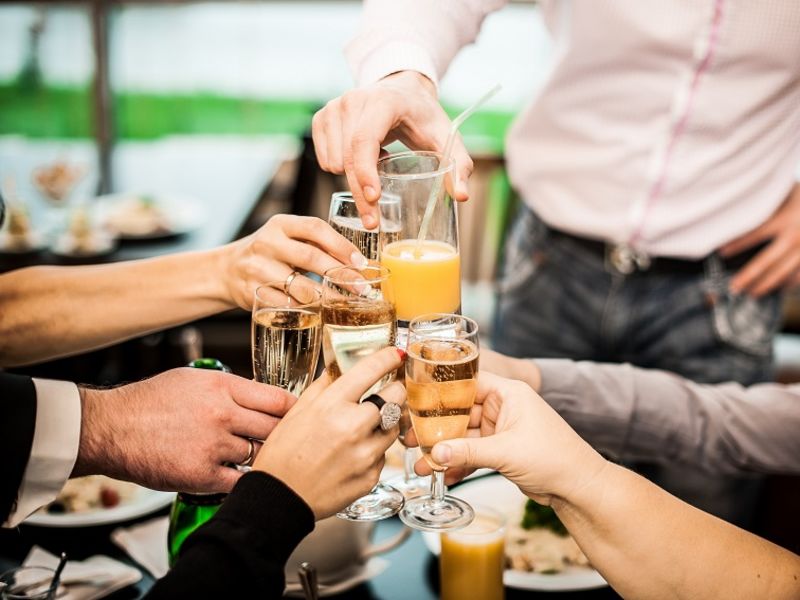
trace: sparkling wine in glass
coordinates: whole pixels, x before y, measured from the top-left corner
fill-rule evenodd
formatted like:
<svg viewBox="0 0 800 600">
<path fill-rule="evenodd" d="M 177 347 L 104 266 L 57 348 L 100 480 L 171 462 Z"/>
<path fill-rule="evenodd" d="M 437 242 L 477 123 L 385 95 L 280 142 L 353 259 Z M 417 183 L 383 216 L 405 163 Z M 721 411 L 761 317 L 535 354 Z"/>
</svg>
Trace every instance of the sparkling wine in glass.
<svg viewBox="0 0 800 600">
<path fill-rule="evenodd" d="M 416 318 L 410 322 L 405 375 L 408 406 L 415 433 L 424 457 L 433 470 L 430 495 L 408 501 L 400 514 L 401 521 L 413 528 L 430 531 L 441 531 L 465 527 L 474 519 L 474 511 L 465 501 L 445 494 L 444 477 L 446 468 L 432 460 L 431 451 L 436 443 L 465 436 L 476 394 L 479 359 L 478 325 L 472 320 L 455 314 L 430 314 Z"/>
<path fill-rule="evenodd" d="M 379 216 L 379 226 L 372 230 L 368 230 L 364 227 L 357 209 L 354 198 L 350 192 L 337 192 L 332 194 L 328 221 L 334 230 L 353 243 L 368 261 L 379 261 L 382 247 L 399 240 L 401 235 L 401 208 L 399 196 L 388 194 L 382 195 L 378 202 Z"/>
<path fill-rule="evenodd" d="M 359 360 L 380 350 L 394 345 L 396 338 L 396 314 L 388 269 L 378 266 L 355 267 L 345 266 L 326 271 L 323 281 L 322 311 L 323 331 L 323 354 L 327 373 L 334 380 L 351 369 Z M 336 515 L 341 518 L 356 521 L 372 521 L 391 517 L 401 509 L 404 503 L 404 495 L 391 486 L 379 482 L 366 496 L 358 499 Z M 367 391 L 365 397 L 377 392 L 394 378 L 394 373 L 389 373 Z"/>
<path fill-rule="evenodd" d="M 252 355 L 254 376 L 257 381 L 282 388 L 297 396 L 301 394 L 312 380 L 316 370 L 319 355 L 322 324 L 320 309 L 321 292 L 313 287 L 302 287 L 295 284 L 288 295 L 284 290 L 284 282 L 271 282 L 261 286 L 256 290 L 252 318 Z"/>
</svg>

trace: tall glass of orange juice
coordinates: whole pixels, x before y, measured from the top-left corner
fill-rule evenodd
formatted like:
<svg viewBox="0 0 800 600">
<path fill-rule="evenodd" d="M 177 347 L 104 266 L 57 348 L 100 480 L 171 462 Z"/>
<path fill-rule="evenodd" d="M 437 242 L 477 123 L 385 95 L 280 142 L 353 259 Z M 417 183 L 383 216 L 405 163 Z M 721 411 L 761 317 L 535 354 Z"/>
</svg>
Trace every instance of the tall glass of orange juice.
<svg viewBox="0 0 800 600">
<path fill-rule="evenodd" d="M 441 534 L 440 563 L 441 600 L 462 600 L 468 598 L 479 598 L 483 600 L 502 600 L 504 596 L 503 576 L 505 560 L 504 556 L 505 518 L 499 513 L 487 507 L 473 506 L 476 516 L 473 522 L 465 528 Z"/>
<path fill-rule="evenodd" d="M 415 317 L 429 313 L 458 313 L 460 309 L 460 263 L 457 214 L 455 203 L 451 195 L 454 164 L 452 159 L 445 160 L 439 153 L 422 151 L 393 154 L 379 160 L 378 169 L 383 193 L 400 197 L 400 219 L 401 229 L 399 238 L 388 243 L 381 249 L 381 263 L 390 270 L 394 289 L 398 320 L 401 328 Z M 435 198 L 428 229 L 420 240 L 420 230 L 430 198 Z"/>
</svg>

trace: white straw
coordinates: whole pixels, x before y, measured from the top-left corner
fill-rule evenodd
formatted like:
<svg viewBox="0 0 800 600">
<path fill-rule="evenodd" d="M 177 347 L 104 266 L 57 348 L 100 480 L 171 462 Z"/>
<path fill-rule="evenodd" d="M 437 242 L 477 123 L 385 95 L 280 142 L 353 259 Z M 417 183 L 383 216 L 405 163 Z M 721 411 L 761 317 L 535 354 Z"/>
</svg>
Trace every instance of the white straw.
<svg viewBox="0 0 800 600">
<path fill-rule="evenodd" d="M 461 113 L 452 121 L 451 126 L 442 155 L 442 161 L 439 166 L 446 165 L 449 160 L 458 130 L 463 123 L 476 111 L 500 90 L 502 86 L 498 83 L 473 104 Z M 418 245 L 426 238 L 440 190 L 440 179 L 435 179 L 426 207 L 422 221 L 418 237 Z"/>
</svg>

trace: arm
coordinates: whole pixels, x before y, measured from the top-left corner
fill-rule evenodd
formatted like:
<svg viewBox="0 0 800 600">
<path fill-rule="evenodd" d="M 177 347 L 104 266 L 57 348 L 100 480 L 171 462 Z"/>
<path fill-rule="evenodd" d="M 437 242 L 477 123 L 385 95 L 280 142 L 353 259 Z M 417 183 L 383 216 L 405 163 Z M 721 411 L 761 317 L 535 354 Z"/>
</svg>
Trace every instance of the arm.
<svg viewBox="0 0 800 600">
<path fill-rule="evenodd" d="M 335 232 L 328 224 L 316 218 L 277 215 L 251 236 L 213 250 L 179 254 L 132 262 L 76 267 L 33 267 L 0 275 L 0 366 L 15 366 L 82 352 L 210 315 L 237 306 L 249 310 L 256 286 L 263 282 L 285 280 L 293 268 L 320 273 L 330 268 L 358 261 L 360 256 L 353 245 Z M 292 285 L 312 285 L 309 279 L 302 278 Z"/>
<path fill-rule="evenodd" d="M 482 354 L 482 368 L 499 375 L 523 381 L 537 391 L 585 439 L 602 453 L 616 460 L 697 465 L 712 473 L 800 473 L 800 389 L 798 385 L 763 384 L 746 387 L 733 383 L 711 385 L 699 384 L 667 372 L 642 369 L 626 364 L 620 365 L 552 359 L 520 360 L 487 351 Z"/>
<path fill-rule="evenodd" d="M 519 486 L 526 495 L 539 502 L 552 505 L 589 560 L 624 598 L 796 598 L 800 592 L 800 557 L 688 505 L 640 477 L 603 459 L 550 407 L 525 384 L 481 372 L 476 403 L 470 418 L 471 438 L 440 442 L 432 450 L 434 460 L 449 467 L 487 467 L 496 469 Z"/>
</svg>

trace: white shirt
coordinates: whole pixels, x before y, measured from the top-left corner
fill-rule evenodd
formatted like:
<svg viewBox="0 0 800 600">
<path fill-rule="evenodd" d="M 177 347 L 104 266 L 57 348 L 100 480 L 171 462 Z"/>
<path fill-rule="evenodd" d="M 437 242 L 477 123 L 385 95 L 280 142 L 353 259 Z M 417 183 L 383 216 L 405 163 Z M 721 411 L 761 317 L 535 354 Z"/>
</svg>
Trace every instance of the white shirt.
<svg viewBox="0 0 800 600">
<path fill-rule="evenodd" d="M 527 203 L 552 227 L 587 237 L 626 243 L 652 255 L 699 258 L 762 223 L 776 210 L 794 184 L 800 156 L 800 2 L 793 0 L 540 0 L 541 11 L 557 47 L 554 69 L 535 100 L 519 115 L 508 136 L 506 153 L 510 180 Z M 360 33 L 346 51 L 358 83 L 366 85 L 398 70 L 416 70 L 437 82 L 458 50 L 475 39 L 484 16 L 506 4 L 503 0 L 368 0 Z"/>
<path fill-rule="evenodd" d="M 54 500 L 68 479 L 74 467 L 78 455 L 81 427 L 81 407 L 78 389 L 73 383 L 41 379 L 34 379 L 37 398 L 36 420 L 31 453 L 18 494 L 17 502 L 3 527 L 15 527 L 36 510 Z"/>
</svg>

